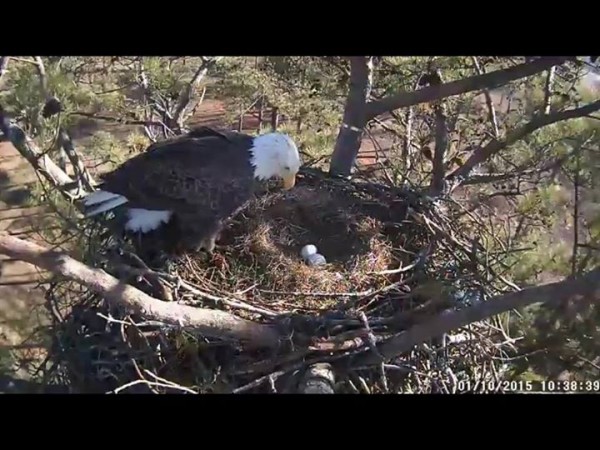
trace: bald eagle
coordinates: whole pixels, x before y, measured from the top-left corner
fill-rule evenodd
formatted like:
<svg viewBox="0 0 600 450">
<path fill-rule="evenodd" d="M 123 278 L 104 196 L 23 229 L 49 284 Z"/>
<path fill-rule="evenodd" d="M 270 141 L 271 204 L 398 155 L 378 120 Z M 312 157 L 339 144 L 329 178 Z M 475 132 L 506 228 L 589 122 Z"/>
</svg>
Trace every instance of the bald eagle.
<svg viewBox="0 0 600 450">
<path fill-rule="evenodd" d="M 216 240 L 227 221 L 244 207 L 257 192 L 256 188 L 263 182 L 272 179 L 282 179 L 284 190 L 293 188 L 301 163 L 297 146 L 287 134 L 274 132 L 255 136 L 229 131 L 219 131 L 205 127 L 190 131 L 185 135 L 153 144 L 144 152 L 130 159 L 114 170 L 101 176 L 102 181 L 95 191 L 83 198 L 84 215 L 89 218 L 118 209 L 122 214 L 125 231 L 143 234 L 153 232 L 166 225 L 175 225 L 178 251 L 199 251 L 203 249 L 209 253 L 213 253 Z"/>
</svg>

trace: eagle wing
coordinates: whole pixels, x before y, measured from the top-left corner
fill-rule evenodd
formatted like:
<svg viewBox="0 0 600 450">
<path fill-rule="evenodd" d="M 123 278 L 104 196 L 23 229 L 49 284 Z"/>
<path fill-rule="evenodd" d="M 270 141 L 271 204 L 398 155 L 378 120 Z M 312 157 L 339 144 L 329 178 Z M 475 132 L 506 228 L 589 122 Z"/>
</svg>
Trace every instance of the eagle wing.
<svg viewBox="0 0 600 450">
<path fill-rule="evenodd" d="M 156 210 L 170 210 L 177 214 L 221 218 L 228 216 L 244 205 L 252 196 L 254 183 L 253 170 L 250 160 L 251 137 L 241 134 L 197 131 L 175 139 L 154 144 L 145 152 L 129 160 L 115 170 L 103 176 L 102 190 L 119 194 L 127 198 L 129 207 Z"/>
</svg>

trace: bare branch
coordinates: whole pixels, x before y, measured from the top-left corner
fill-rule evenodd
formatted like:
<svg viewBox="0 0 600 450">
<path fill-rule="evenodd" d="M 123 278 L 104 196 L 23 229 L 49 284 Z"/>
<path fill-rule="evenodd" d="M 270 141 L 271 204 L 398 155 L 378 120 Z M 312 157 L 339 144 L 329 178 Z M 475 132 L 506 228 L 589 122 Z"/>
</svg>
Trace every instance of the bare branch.
<svg viewBox="0 0 600 450">
<path fill-rule="evenodd" d="M 551 110 L 551 102 L 552 90 L 556 71 L 556 67 L 551 67 L 548 71 L 545 88 L 544 97 L 544 106 L 543 110 L 546 115 L 550 114 Z"/>
<path fill-rule="evenodd" d="M 493 103 L 489 89 L 484 89 L 483 91 L 488 109 L 490 122 L 491 122 L 494 136 L 497 140 L 499 137 L 499 129 L 497 119 L 496 110 Z M 477 57 L 473 56 L 472 58 L 477 72 L 479 76 L 485 74 L 485 70 L 481 66 Z"/>
<path fill-rule="evenodd" d="M 48 85 L 48 80 L 46 72 L 45 67 L 42 60 L 40 56 L 34 56 L 35 64 L 38 74 L 40 82 L 40 86 L 41 90 L 44 100 L 46 100 L 49 98 Z"/>
<path fill-rule="evenodd" d="M 573 183 L 574 195 L 573 218 L 573 240 L 572 263 L 571 267 L 572 269 L 572 276 L 576 276 L 578 254 L 579 234 L 579 220 L 580 186 L 581 156 L 581 152 L 577 150 L 576 160 L 576 164 Z"/>
<path fill-rule="evenodd" d="M 386 112 L 405 107 L 441 99 L 478 90 L 496 88 L 515 80 L 534 75 L 548 69 L 553 66 L 562 64 L 572 58 L 566 57 L 544 57 L 508 68 L 447 83 L 437 86 L 432 86 L 411 92 L 403 92 L 377 100 L 372 101 L 367 104 L 366 118 L 369 120 Z"/>
<path fill-rule="evenodd" d="M 203 59 L 202 63 L 199 67 L 190 81 L 180 92 L 174 112 L 172 116 L 173 122 L 177 124 L 181 128 L 183 125 L 182 120 L 185 111 L 192 98 L 192 94 L 194 89 L 201 81 L 209 70 L 221 57 L 216 57 L 209 59 Z"/>
<path fill-rule="evenodd" d="M 10 236 L 0 234 L 0 252 L 16 259 L 24 261 L 81 284 L 104 297 L 115 306 L 121 307 L 146 319 L 161 322 L 168 325 L 181 327 L 197 333 L 216 338 L 225 338 L 238 340 L 249 347 L 276 347 L 279 343 L 279 335 L 273 327 L 252 322 L 223 311 L 192 307 L 171 302 L 164 302 L 149 296 L 143 292 L 118 280 L 102 270 L 89 267 L 61 252 L 53 251 L 39 245 Z"/>
<path fill-rule="evenodd" d="M 430 182 L 429 191 L 431 196 L 439 195 L 443 191 L 444 183 L 444 156 L 446 152 L 448 144 L 447 118 L 443 108 L 436 108 L 435 115 L 435 145 L 434 154 L 432 160 L 433 167 L 431 183 Z"/>
<path fill-rule="evenodd" d="M 528 169 L 534 162 L 529 162 L 520 166 L 513 171 L 506 173 L 490 173 L 471 176 L 460 184 L 464 186 L 498 182 L 519 177 L 534 175 L 554 170 L 561 165 L 575 153 L 572 151 L 552 161 L 537 169 Z"/>
<path fill-rule="evenodd" d="M 434 196 L 438 195 L 443 191 L 444 185 L 444 178 L 445 174 L 444 165 L 444 159 L 448 145 L 448 133 L 446 109 L 443 100 L 440 105 L 436 105 L 435 110 L 435 151 L 433 159 L 433 172 L 430 187 L 430 195 Z"/>
<path fill-rule="evenodd" d="M 36 145 L 19 126 L 10 123 L 0 105 L 0 127 L 6 138 L 10 140 L 13 145 L 19 152 L 32 165 L 33 169 L 40 173 L 44 178 L 57 188 L 65 195 L 70 198 L 77 198 L 78 193 L 71 191 L 75 184 L 73 180 L 45 154 Z"/>
<path fill-rule="evenodd" d="M 523 126 L 507 134 L 503 140 L 493 140 L 484 147 L 480 147 L 474 150 L 470 158 L 460 167 L 448 176 L 448 178 L 461 177 L 467 177 L 476 166 L 496 154 L 528 135 L 543 127 L 562 121 L 583 117 L 596 111 L 600 110 L 600 100 L 599 100 L 582 107 L 554 113 L 547 115 L 538 116 Z"/>
<path fill-rule="evenodd" d="M 379 351 L 385 358 L 389 359 L 410 351 L 415 345 L 441 335 L 447 332 L 510 310 L 523 308 L 533 304 L 551 301 L 560 304 L 572 302 L 595 302 L 600 301 L 600 267 L 599 267 L 578 278 L 572 278 L 557 282 L 526 289 L 494 298 L 474 306 L 457 311 L 442 314 L 433 319 L 412 328 L 391 338 L 386 342 L 379 346 Z M 381 359 L 372 354 L 366 354 L 359 358 L 361 364 L 379 364 Z"/>
<path fill-rule="evenodd" d="M 67 131 L 61 127 L 59 131 L 58 145 L 64 150 L 72 165 L 78 182 L 82 183 L 86 190 L 93 191 L 94 189 L 95 182 L 87 169 L 79 157 L 78 153 L 76 151 L 71 138 Z"/>
<path fill-rule="evenodd" d="M 4 56 L 0 57 L 0 80 L 7 71 L 8 63 L 10 59 L 9 57 Z"/>
</svg>

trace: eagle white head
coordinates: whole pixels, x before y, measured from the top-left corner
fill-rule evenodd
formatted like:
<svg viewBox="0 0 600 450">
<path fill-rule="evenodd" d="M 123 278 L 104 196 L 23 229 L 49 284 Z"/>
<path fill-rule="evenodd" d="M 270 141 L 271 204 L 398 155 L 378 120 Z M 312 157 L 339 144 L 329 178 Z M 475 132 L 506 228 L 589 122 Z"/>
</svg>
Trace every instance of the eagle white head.
<svg viewBox="0 0 600 450">
<path fill-rule="evenodd" d="M 290 189 L 294 187 L 297 174 L 301 165 L 300 156 L 296 145 L 292 139 L 288 135 L 276 132 L 272 132 L 257 136 L 253 140 L 253 145 L 250 151 L 252 155 L 252 160 L 251 162 L 255 169 L 254 173 L 256 178 L 261 180 L 265 180 L 273 178 L 279 178 L 283 179 L 284 189 Z"/>
</svg>

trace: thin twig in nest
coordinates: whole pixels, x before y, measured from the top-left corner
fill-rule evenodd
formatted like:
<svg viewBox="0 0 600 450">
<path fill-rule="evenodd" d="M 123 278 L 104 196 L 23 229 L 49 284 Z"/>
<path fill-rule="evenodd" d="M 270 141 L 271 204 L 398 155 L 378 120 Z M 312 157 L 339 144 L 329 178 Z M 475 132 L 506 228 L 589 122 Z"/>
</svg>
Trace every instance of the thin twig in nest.
<svg viewBox="0 0 600 450">
<path fill-rule="evenodd" d="M 107 394 L 116 394 L 133 386 L 141 384 L 145 384 L 149 387 L 153 386 L 179 390 L 183 392 L 193 394 L 197 394 L 197 392 L 182 386 L 176 385 L 169 382 L 169 383 L 154 382 L 143 379 L 141 380 L 135 380 L 131 382 L 127 383 L 112 391 Z"/>
<path fill-rule="evenodd" d="M 301 296 L 324 297 L 363 297 L 371 294 L 375 291 L 371 290 L 357 292 L 334 292 L 330 293 L 324 292 L 311 292 L 289 291 L 279 291 L 267 290 L 259 289 L 259 292 L 267 294 L 278 295 Z"/>
<path fill-rule="evenodd" d="M 382 270 L 384 271 L 371 272 L 368 274 L 379 275 L 384 275 L 397 274 L 407 272 L 411 270 L 417 266 L 417 262 L 416 262 L 404 267 L 400 266 L 400 267 L 396 269 Z"/>
</svg>

